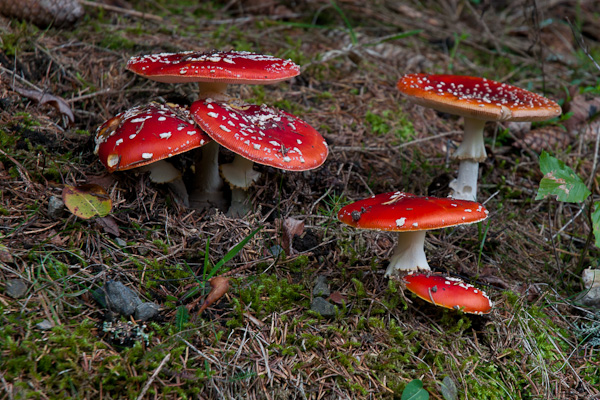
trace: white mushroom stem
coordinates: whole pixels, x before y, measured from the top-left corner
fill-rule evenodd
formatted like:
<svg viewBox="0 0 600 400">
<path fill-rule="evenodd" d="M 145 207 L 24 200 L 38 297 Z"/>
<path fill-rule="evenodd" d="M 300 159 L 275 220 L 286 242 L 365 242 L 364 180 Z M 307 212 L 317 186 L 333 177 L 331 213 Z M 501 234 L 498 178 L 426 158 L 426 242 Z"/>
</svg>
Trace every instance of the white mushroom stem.
<svg viewBox="0 0 600 400">
<path fill-rule="evenodd" d="M 449 185 L 453 191 L 449 196 L 458 199 L 476 201 L 477 194 L 478 168 L 479 163 L 476 161 L 468 160 L 464 160 L 460 162 L 457 178 L 451 181 Z"/>
<path fill-rule="evenodd" d="M 216 141 L 212 141 L 205 145 L 196 153 L 195 166 L 195 189 L 192 193 L 191 198 L 192 207 L 201 210 L 213 207 L 220 208 L 224 206 L 224 200 L 222 191 L 223 183 L 219 171 L 218 159 L 220 146 Z M 224 100 L 228 98 L 226 91 L 228 84 L 216 82 L 198 82 L 199 92 L 198 99 L 203 99 L 210 98 L 218 100 Z"/>
<path fill-rule="evenodd" d="M 228 97 L 226 94 L 226 92 L 228 85 L 227 83 L 217 82 L 198 82 L 199 94 L 199 99 L 205 99 L 210 97 L 216 100 L 222 100 Z"/>
<path fill-rule="evenodd" d="M 152 182 L 162 184 L 167 184 L 184 207 L 189 207 L 189 198 L 187 190 L 181 176 L 181 172 L 175 168 L 172 164 L 164 160 L 160 160 L 145 166 L 139 167 L 139 171 L 144 172 L 150 172 L 149 177 Z"/>
<path fill-rule="evenodd" d="M 219 149 L 218 142 L 212 141 L 202 147 L 198 153 L 195 162 L 195 180 L 196 188 L 199 192 L 208 193 L 213 193 L 221 191 L 223 183 L 219 173 L 218 161 Z"/>
<path fill-rule="evenodd" d="M 398 243 L 390 260 L 390 263 L 384 276 L 388 277 L 400 271 L 430 270 L 424 250 L 424 246 L 426 231 L 410 231 L 398 233 Z"/>
<path fill-rule="evenodd" d="M 260 173 L 253 170 L 254 162 L 240 155 L 236 154 L 232 163 L 228 164 L 224 164 L 220 167 L 223 178 L 232 186 L 246 190 L 260 177 Z"/>
<path fill-rule="evenodd" d="M 254 162 L 243 157 L 243 156 L 236 154 L 233 162 L 229 164 L 224 164 L 220 167 L 223 178 L 229 183 L 232 190 L 232 195 L 231 204 L 227 214 L 232 217 L 242 216 L 248 213 L 251 209 L 248 198 L 247 189 L 260 177 L 260 173 L 253 170 Z"/>
<path fill-rule="evenodd" d="M 450 196 L 457 199 L 476 201 L 477 195 L 477 186 L 479 163 L 485 160 L 486 156 L 483 134 L 485 123 L 486 121 L 464 117 L 464 133 L 462 142 L 452 156 L 454 158 L 460 160 L 459 170 L 457 178 L 449 184 L 453 191 Z"/>
</svg>

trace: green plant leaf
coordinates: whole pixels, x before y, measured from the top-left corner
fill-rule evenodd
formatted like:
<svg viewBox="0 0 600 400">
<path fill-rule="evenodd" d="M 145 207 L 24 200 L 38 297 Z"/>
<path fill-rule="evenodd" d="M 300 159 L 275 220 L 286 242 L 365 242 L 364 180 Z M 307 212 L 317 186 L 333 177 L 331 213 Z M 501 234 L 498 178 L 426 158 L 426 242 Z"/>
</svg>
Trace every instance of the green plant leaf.
<svg viewBox="0 0 600 400">
<path fill-rule="evenodd" d="M 457 400 L 458 398 L 458 391 L 454 382 L 449 376 L 446 376 L 443 380 L 440 385 L 440 390 L 445 400 Z"/>
<path fill-rule="evenodd" d="M 227 253 L 225 255 L 211 270 L 205 278 L 207 280 L 214 276 L 223 265 L 230 260 L 241 251 L 241 250 L 251 238 L 264 227 L 260 226 L 249 234 L 241 241 L 237 244 Z M 207 261 L 205 258 L 205 269 L 207 266 Z M 209 253 L 208 252 L 208 247 L 207 250 L 205 254 Z"/>
<path fill-rule="evenodd" d="M 401 400 L 429 400 L 429 394 L 424 388 L 423 390 L 423 385 L 422 381 L 418 379 L 415 379 L 408 383 L 402 393 Z"/>
<path fill-rule="evenodd" d="M 104 217 L 110 213 L 112 206 L 112 201 L 104 189 L 98 185 L 92 184 L 86 184 L 75 187 L 66 185 L 62 192 L 62 199 L 69 211 L 75 215 L 83 219 L 89 219 L 97 216 Z"/>
<path fill-rule="evenodd" d="M 592 227 L 595 239 L 595 246 L 600 248 L 600 202 L 595 202 L 594 205 L 594 211 L 593 211 L 591 216 L 592 222 Z"/>
<path fill-rule="evenodd" d="M 544 176 L 540 182 L 539 189 L 535 200 L 539 200 L 551 195 L 555 195 L 558 201 L 578 203 L 583 202 L 591 193 L 581 179 L 571 168 L 567 166 L 561 161 L 549 155 L 545 150 L 540 157 L 540 168 Z"/>
<path fill-rule="evenodd" d="M 179 306 L 176 313 L 175 320 L 176 328 L 179 332 L 183 330 L 185 325 L 189 320 L 190 316 L 188 311 L 186 307 L 184 306 Z"/>
</svg>

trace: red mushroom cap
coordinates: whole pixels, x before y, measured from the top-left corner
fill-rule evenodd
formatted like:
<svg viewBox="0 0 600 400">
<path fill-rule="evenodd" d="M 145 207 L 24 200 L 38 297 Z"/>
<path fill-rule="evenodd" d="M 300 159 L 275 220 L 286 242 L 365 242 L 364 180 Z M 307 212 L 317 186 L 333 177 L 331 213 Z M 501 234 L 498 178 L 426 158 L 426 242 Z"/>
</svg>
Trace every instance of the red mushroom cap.
<svg viewBox="0 0 600 400">
<path fill-rule="evenodd" d="M 342 208 L 338 214 L 338 219 L 342 222 L 357 228 L 374 230 L 397 231 L 418 231 L 443 228 L 453 226 L 478 222 L 487 218 L 488 212 L 482 205 L 474 201 L 460 200 L 450 198 L 422 197 L 398 191 L 381 194 L 355 202 Z"/>
<path fill-rule="evenodd" d="M 487 294 L 479 289 L 456 278 L 427 274 L 417 273 L 413 273 L 402 277 L 407 289 L 422 299 L 435 305 L 457 310 L 461 310 L 466 313 L 479 314 L 486 314 L 490 312 L 493 305 Z"/>
<path fill-rule="evenodd" d="M 542 96 L 511 85 L 477 77 L 449 75 L 409 74 L 401 78 L 397 84 L 398 89 L 412 101 L 423 106 L 456 115 L 488 121 L 542 121 L 561 115 L 561 108 L 557 103 Z"/>
<path fill-rule="evenodd" d="M 117 115 L 107 121 L 98 128 L 95 139 L 96 145 L 95 152 L 109 172 L 131 169 L 152 163 L 201 146 L 211 140 L 193 121 L 188 110 L 179 106 L 153 103 L 143 106 L 138 106 Z"/>
<path fill-rule="evenodd" d="M 230 51 L 226 52 L 218 51 L 202 53 L 189 51 L 180 53 L 164 53 L 132 57 L 127 64 L 127 69 L 135 73 L 156 81 L 168 83 L 203 82 L 215 82 L 245 84 L 265 84 L 278 82 L 292 78 L 300 73 L 299 66 L 290 60 L 284 60 L 273 56 L 259 54 L 243 51 Z"/>
<path fill-rule="evenodd" d="M 328 154 L 328 147 L 322 136 L 313 128 L 305 122 L 286 112 L 263 105 L 252 105 L 239 102 L 224 102 L 207 99 L 194 102 L 190 109 L 193 118 L 216 142 L 230 150 L 254 162 L 287 170 L 302 171 L 316 168 L 324 162 Z"/>
</svg>

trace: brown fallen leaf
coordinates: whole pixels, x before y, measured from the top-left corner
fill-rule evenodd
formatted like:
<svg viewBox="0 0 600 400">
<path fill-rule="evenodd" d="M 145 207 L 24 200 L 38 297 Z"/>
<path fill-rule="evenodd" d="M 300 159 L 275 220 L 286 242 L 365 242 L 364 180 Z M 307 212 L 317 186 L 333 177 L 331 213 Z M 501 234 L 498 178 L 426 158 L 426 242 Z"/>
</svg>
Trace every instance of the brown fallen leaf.
<svg viewBox="0 0 600 400">
<path fill-rule="evenodd" d="M 563 122 L 568 131 L 572 136 L 576 136 L 584 125 L 593 120 L 600 111 L 600 97 L 587 94 L 577 94 L 565 105 L 565 112 L 570 112 L 572 116 Z"/>
<path fill-rule="evenodd" d="M 303 233 L 304 229 L 304 222 L 293 218 L 286 218 L 282 224 L 282 241 L 281 245 L 283 248 L 287 255 L 291 255 L 293 251 L 292 247 L 292 243 L 294 236 L 299 236 Z"/>
<path fill-rule="evenodd" d="M 8 263 L 12 263 L 14 261 L 9 249 L 5 246 L 1 244 L 0 245 L 0 262 Z"/>
<path fill-rule="evenodd" d="M 120 235 L 118 226 L 114 219 L 109 215 L 110 216 L 100 217 L 96 218 L 95 222 L 100 226 L 102 227 L 104 232 L 110 234 L 111 234 L 116 237 L 119 237 Z"/>
<path fill-rule="evenodd" d="M 209 282 L 211 286 L 211 290 L 207 296 L 203 304 L 199 307 L 198 316 L 207 308 L 213 304 L 223 296 L 228 290 L 230 286 L 229 283 L 229 278 L 220 276 L 217 276 L 210 279 Z"/>
<path fill-rule="evenodd" d="M 16 87 L 16 86 L 12 89 L 19 94 L 32 100 L 38 101 L 40 105 L 48 104 L 55 108 L 58 112 L 67 117 L 70 123 L 74 123 L 74 116 L 72 112 L 70 107 L 66 101 L 59 97 L 46 93 L 35 90 L 26 89 L 21 87 Z"/>
<path fill-rule="evenodd" d="M 347 297 L 343 295 L 338 291 L 334 291 L 336 292 L 332 292 L 328 299 L 334 303 L 339 304 L 341 304 L 340 305 L 347 301 Z"/>
</svg>

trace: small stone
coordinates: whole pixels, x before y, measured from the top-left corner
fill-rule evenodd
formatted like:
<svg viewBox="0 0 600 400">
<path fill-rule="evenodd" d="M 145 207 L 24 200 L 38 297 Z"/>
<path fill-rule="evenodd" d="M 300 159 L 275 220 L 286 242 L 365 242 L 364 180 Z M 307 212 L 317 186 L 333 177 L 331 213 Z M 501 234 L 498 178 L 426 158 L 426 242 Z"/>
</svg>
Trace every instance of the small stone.
<svg viewBox="0 0 600 400">
<path fill-rule="evenodd" d="M 53 322 L 46 319 L 43 320 L 35 325 L 37 329 L 44 330 L 49 330 L 53 328 L 54 327 L 54 323 Z"/>
<path fill-rule="evenodd" d="M 582 272 L 582 280 L 586 289 L 589 289 L 593 287 L 600 286 L 600 269 L 596 269 L 588 268 Z"/>
<path fill-rule="evenodd" d="M 318 313 L 323 317 L 330 318 L 335 316 L 335 306 L 330 303 L 322 297 L 315 297 L 312 302 L 311 306 L 311 310 Z"/>
<path fill-rule="evenodd" d="M 268 248 L 268 250 L 271 255 L 275 257 L 279 257 L 284 255 L 285 253 L 283 247 L 277 244 L 272 246 Z"/>
<path fill-rule="evenodd" d="M 144 321 L 148 321 L 156 317 L 160 310 L 160 306 L 154 303 L 150 302 L 146 302 L 137 306 L 135 310 L 134 317 L 135 320 Z"/>
<path fill-rule="evenodd" d="M 600 286 L 595 286 L 581 293 L 575 301 L 582 304 L 585 306 L 593 308 L 600 310 Z"/>
<path fill-rule="evenodd" d="M 313 296 L 327 297 L 330 295 L 330 291 L 329 286 L 327 282 L 327 278 L 326 277 L 322 275 L 318 275 L 316 278 L 312 293 L 313 293 Z"/>
<path fill-rule="evenodd" d="M 122 239 L 117 237 L 116 239 L 115 237 L 115 243 L 120 247 L 125 247 L 127 246 L 127 242 L 126 241 Z"/>
<path fill-rule="evenodd" d="M 110 280 L 104 286 L 105 297 L 108 308 L 112 311 L 124 316 L 128 316 L 133 315 L 136 309 L 142 302 L 134 291 L 124 285 L 120 282 Z"/>
<path fill-rule="evenodd" d="M 26 283 L 20 279 L 11 279 L 6 282 L 5 290 L 5 294 L 8 296 L 16 299 L 21 298 L 26 294 L 28 288 Z"/>
<path fill-rule="evenodd" d="M 50 196 L 48 203 L 48 207 L 47 209 L 49 217 L 55 220 L 59 219 L 63 216 L 65 209 L 65 205 L 63 201 L 60 197 L 56 196 Z"/>
</svg>

